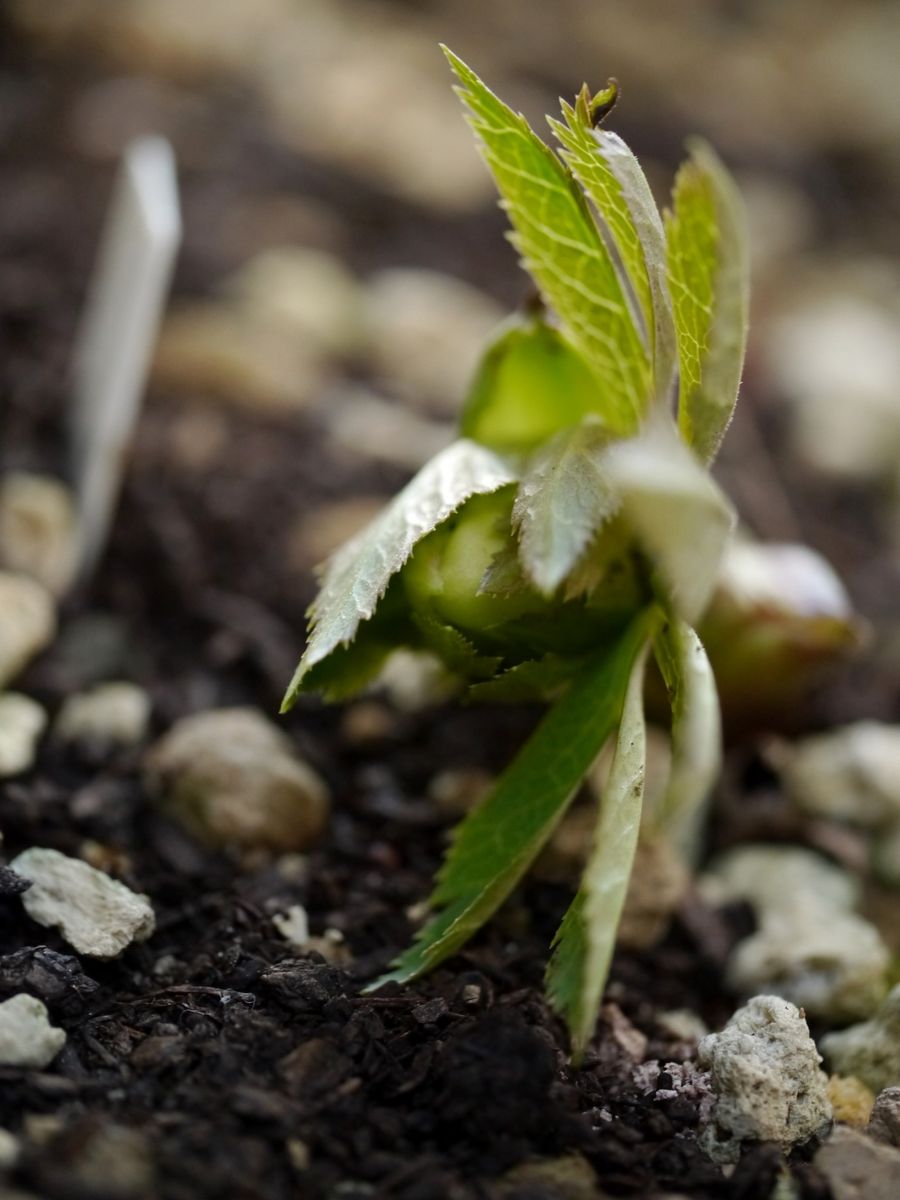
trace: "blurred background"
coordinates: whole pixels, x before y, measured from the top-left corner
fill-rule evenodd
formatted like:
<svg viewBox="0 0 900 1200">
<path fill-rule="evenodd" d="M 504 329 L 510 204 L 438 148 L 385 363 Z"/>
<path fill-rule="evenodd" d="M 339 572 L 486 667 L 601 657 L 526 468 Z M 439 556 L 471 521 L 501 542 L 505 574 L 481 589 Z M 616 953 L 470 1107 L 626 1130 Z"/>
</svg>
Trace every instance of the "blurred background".
<svg viewBox="0 0 900 1200">
<path fill-rule="evenodd" d="M 469 375 L 488 332 L 528 292 L 437 44 L 446 41 L 534 124 L 586 80 L 596 89 L 614 74 L 623 93 L 610 125 L 630 141 L 663 203 L 688 134 L 707 135 L 739 177 L 753 237 L 752 330 L 742 402 L 718 468 L 748 527 L 763 538 L 808 541 L 834 562 L 877 636 L 837 715 L 883 714 L 897 706 L 900 656 L 900 116 L 900 7 L 895 0 L 555 0 L 7 0 L 0 17 L 0 466 L 63 472 L 62 421 L 69 356 L 117 158 L 131 138 L 151 131 L 169 137 L 178 157 L 186 234 L 112 545 L 90 595 L 90 618 L 110 656 L 145 653 L 156 671 L 192 685 L 191 663 L 200 657 L 218 670 L 192 686 L 224 689 L 249 672 L 269 701 L 280 693 L 302 639 L 313 567 L 450 437 Z"/>
</svg>

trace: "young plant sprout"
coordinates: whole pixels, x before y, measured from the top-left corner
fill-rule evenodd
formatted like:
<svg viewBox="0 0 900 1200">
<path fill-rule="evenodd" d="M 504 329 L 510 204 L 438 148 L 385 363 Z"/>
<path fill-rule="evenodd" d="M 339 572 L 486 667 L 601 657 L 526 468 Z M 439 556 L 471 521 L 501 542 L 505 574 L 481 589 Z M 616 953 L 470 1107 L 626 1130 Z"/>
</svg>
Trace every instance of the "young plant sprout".
<svg viewBox="0 0 900 1200">
<path fill-rule="evenodd" d="M 593 97 L 587 87 L 548 124 L 561 149 L 555 153 L 456 56 L 444 50 L 513 228 L 511 239 L 536 286 L 541 303 L 509 322 L 486 352 L 461 415 L 461 438 L 430 461 L 374 522 L 330 559 L 310 615 L 310 640 L 282 705 L 287 711 L 303 691 L 343 698 L 373 680 L 392 651 L 404 646 L 432 652 L 479 700 L 542 697 L 553 703 L 532 736 L 483 802 L 460 823 L 431 899 L 432 915 L 383 981 L 415 979 L 458 950 L 504 902 L 550 837 L 607 740 L 614 737 L 614 755 L 582 884 L 556 935 L 547 974 L 548 997 L 568 1022 L 576 1055 L 582 1053 L 595 1026 L 640 830 L 645 756 L 644 673 L 653 656 L 667 687 L 672 713 L 672 770 L 665 799 L 650 817 L 660 832 L 684 824 L 712 786 L 720 758 L 720 714 L 709 662 L 693 628 L 709 599 L 733 520 L 731 507 L 707 471 L 731 417 L 739 384 L 747 326 L 747 257 L 741 205 L 734 183 L 710 147 L 695 141 L 675 181 L 671 210 L 661 219 L 643 171 L 621 137 L 598 126 L 617 100 L 615 82 Z"/>
</svg>

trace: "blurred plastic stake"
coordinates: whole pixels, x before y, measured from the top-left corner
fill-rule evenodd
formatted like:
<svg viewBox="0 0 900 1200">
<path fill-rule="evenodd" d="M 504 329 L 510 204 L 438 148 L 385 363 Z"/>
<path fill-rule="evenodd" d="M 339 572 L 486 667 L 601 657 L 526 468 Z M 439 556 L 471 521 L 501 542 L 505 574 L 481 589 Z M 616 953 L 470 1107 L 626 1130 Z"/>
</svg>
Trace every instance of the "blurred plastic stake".
<svg viewBox="0 0 900 1200">
<path fill-rule="evenodd" d="M 119 493 L 128 447 L 138 416 L 150 357 L 170 283 L 174 260 L 182 236 L 174 156 L 168 141 L 156 136 L 136 140 L 125 149 L 105 227 L 76 348 L 70 432 L 73 471 L 79 510 L 79 581 L 87 580 L 104 549 Z"/>
</svg>

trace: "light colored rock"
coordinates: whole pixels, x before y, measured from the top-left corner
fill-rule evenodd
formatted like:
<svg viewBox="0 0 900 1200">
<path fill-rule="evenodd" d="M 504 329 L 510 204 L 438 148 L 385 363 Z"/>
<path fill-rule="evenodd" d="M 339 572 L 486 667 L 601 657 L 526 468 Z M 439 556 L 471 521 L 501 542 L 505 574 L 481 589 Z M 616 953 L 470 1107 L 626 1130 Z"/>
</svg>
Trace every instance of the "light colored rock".
<svg viewBox="0 0 900 1200">
<path fill-rule="evenodd" d="M 816 1017 L 837 1022 L 858 1019 L 873 1012 L 884 995 L 890 955 L 876 927 L 851 911 L 858 898 L 859 883 L 850 874 L 810 851 L 798 847 L 747 845 L 723 855 L 701 881 L 701 892 L 715 904 L 742 898 L 755 908 L 760 928 L 736 946 L 727 967 L 729 983 L 744 996 L 764 990 L 777 993 Z"/>
<path fill-rule="evenodd" d="M 181 719 L 150 750 L 144 758 L 148 784 L 165 812 L 205 844 L 265 848 L 282 852 L 303 850 L 316 841 L 326 826 L 330 804 L 328 787 L 318 774 L 298 756 L 290 739 L 260 712 L 251 708 L 231 708 L 204 712 Z"/>
<path fill-rule="evenodd" d="M 824 1176 L 830 1188 L 833 1200 L 895 1200 L 900 1190 L 900 1151 L 870 1138 L 865 1134 L 847 1126 L 837 1126 L 831 1136 L 815 1155 L 814 1165 Z"/>
<path fill-rule="evenodd" d="M 811 904 L 828 911 L 848 911 L 854 908 L 860 897 L 860 883 L 847 872 L 811 850 L 795 846 L 768 844 L 745 844 L 716 858 L 699 882 L 701 892 L 708 901 L 719 904 L 737 900 L 746 900 L 759 912 L 787 909 L 799 903 L 805 906 Z"/>
<path fill-rule="evenodd" d="M 831 1075 L 828 1081 L 828 1094 L 832 1107 L 834 1120 L 858 1128 L 865 1128 L 869 1122 L 875 1101 L 875 1095 L 869 1087 L 856 1077 L 851 1076 Z"/>
<path fill-rule="evenodd" d="M 10 1170 L 16 1166 L 20 1153 L 20 1142 L 13 1134 L 4 1128 L 0 1128 L 0 1171 Z"/>
<path fill-rule="evenodd" d="M 80 1194 L 87 1196 L 96 1195 L 114 1196 L 122 1200 L 141 1200 L 155 1193 L 153 1157 L 146 1135 L 137 1129 L 110 1122 L 105 1122 L 87 1131 L 81 1140 L 68 1170 L 72 1183 Z"/>
<path fill-rule="evenodd" d="M 152 373 L 159 384 L 201 396 L 218 398 L 262 413 L 291 413 L 309 406 L 322 386 L 323 368 L 320 355 L 308 346 L 285 337 L 281 329 L 249 321 L 241 310 L 222 301 L 199 301 L 177 307 L 164 321 L 154 360 Z"/>
<path fill-rule="evenodd" d="M 791 743 L 774 743 L 767 754 L 779 772 L 787 793 L 802 810 L 814 816 L 840 820 L 869 829 L 878 829 L 900 821 L 900 726 L 871 721 L 862 721 Z"/>
<path fill-rule="evenodd" d="M 874 1012 L 884 995 L 890 955 L 876 927 L 855 914 L 812 910 L 809 906 L 792 912 L 771 912 L 763 916 L 760 929 L 737 946 L 728 965 L 728 982 L 742 995 L 752 994 L 764 987 L 790 1000 L 818 1019 L 836 1022 L 858 1019 Z"/>
<path fill-rule="evenodd" d="M 306 948 L 310 940 L 309 922 L 307 913 L 304 907 L 300 905 L 293 905 L 284 912 L 275 914 L 272 918 L 272 923 L 280 935 L 293 946 L 300 949 Z"/>
<path fill-rule="evenodd" d="M 638 846 L 617 936 L 618 943 L 625 947 L 637 950 L 647 949 L 660 941 L 665 934 L 679 905 L 686 895 L 690 880 L 690 874 L 683 860 L 668 841 L 642 838 Z"/>
<path fill-rule="evenodd" d="M 300 570 L 306 571 L 322 563 L 344 543 L 368 525 L 386 506 L 389 500 L 385 497 L 356 496 L 301 513 L 288 531 L 286 552 L 290 563 Z"/>
<path fill-rule="evenodd" d="M 26 576 L 0 570 L 0 688 L 5 686 L 42 650 L 51 642 L 56 630 L 56 618 L 55 605 L 51 595 L 43 585 Z"/>
<path fill-rule="evenodd" d="M 28 770 L 34 763 L 38 741 L 47 724 L 47 715 L 42 706 L 30 697 L 17 693 L 9 692 L 0 695 L 0 778 L 7 778 Z"/>
<path fill-rule="evenodd" d="M 877 1096 L 871 1115 L 867 1131 L 869 1135 L 877 1140 L 896 1147 L 900 1147 L 900 1086 L 886 1088 Z"/>
<path fill-rule="evenodd" d="M 283 23 L 253 63 L 253 72 L 279 136 L 306 157 L 311 155 L 404 198 L 446 212 L 478 209 L 491 195 L 490 183 L 436 56 L 436 33 L 422 28 L 411 12 L 402 22 L 366 7 L 366 20 L 359 20 L 360 10 L 341 8 L 335 0 L 324 3 L 306 0 L 292 25 Z M 327 94 L 330 103 L 322 105 L 320 98 Z"/>
<path fill-rule="evenodd" d="M 77 693 L 66 698 L 54 723 L 53 735 L 62 742 L 97 743 L 125 748 L 139 744 L 147 734 L 151 710 L 151 700 L 146 690 L 131 682 L 124 681 L 99 684 L 88 691 Z"/>
<path fill-rule="evenodd" d="M 724 1163 L 737 1162 L 744 1142 L 776 1142 L 786 1151 L 796 1144 L 805 1142 L 826 1132 L 832 1116 L 827 1091 L 827 1079 L 819 1064 L 821 1059 L 810 1036 L 806 1021 L 794 1005 L 776 996 L 757 996 L 734 1014 L 722 1032 L 708 1035 L 699 1045 L 698 1066 L 710 1070 L 710 1083 L 716 1098 L 709 1122 L 700 1134 L 700 1144 L 713 1160 Z"/>
<path fill-rule="evenodd" d="M 894 987 L 874 1017 L 844 1030 L 827 1034 L 821 1041 L 821 1048 L 832 1070 L 843 1075 L 853 1075 L 863 1081 L 877 1094 L 886 1088 L 900 1086 L 900 985 Z"/>
<path fill-rule="evenodd" d="M 773 324 L 762 340 L 763 356 L 775 387 L 793 403 L 793 440 L 799 453 L 819 470 L 838 477 L 861 480 L 882 477 L 892 472 L 900 449 L 900 348 L 896 334 L 897 312 L 880 301 L 873 286 L 863 279 L 856 281 L 839 267 L 832 269 L 833 283 L 812 283 Z"/>
<path fill-rule="evenodd" d="M 871 844 L 871 864 L 873 872 L 880 882 L 891 888 L 900 888 L 900 820 L 895 824 L 874 834 Z"/>
<path fill-rule="evenodd" d="M 413 471 L 417 469 L 452 442 L 456 428 L 447 422 L 438 422 L 412 411 L 405 404 L 387 401 L 363 389 L 353 388 L 331 394 L 325 403 L 328 413 L 329 432 L 336 447 L 346 453 L 386 463 Z"/>
<path fill-rule="evenodd" d="M 589 1162 L 580 1153 L 573 1153 L 558 1158 L 527 1161 L 509 1170 L 492 1185 L 489 1194 L 492 1200 L 515 1200 L 527 1196 L 547 1196 L 557 1200 L 602 1200 L 603 1193 L 599 1189 L 595 1172 Z"/>
<path fill-rule="evenodd" d="M 443 415 L 457 416 L 486 343 L 504 315 L 496 303 L 479 290 L 458 279 L 432 271 L 408 268 L 395 268 L 377 273 L 369 283 L 367 303 L 373 368 L 388 388 L 415 405 L 430 405 Z"/>
<path fill-rule="evenodd" d="M 494 776 L 482 768 L 471 766 L 447 768 L 439 772 L 429 781 L 427 793 L 429 799 L 445 817 L 456 819 L 464 815 L 486 796 L 494 782 Z"/>
<path fill-rule="evenodd" d="M 414 713 L 444 701 L 454 694 L 458 686 L 437 658 L 426 652 L 400 649 L 389 656 L 377 679 L 376 686 L 385 692 L 391 704 L 401 712 Z"/>
<path fill-rule="evenodd" d="M 7 570 L 27 575 L 41 583 L 55 596 L 60 596 L 66 591 L 72 581 L 76 565 L 77 543 L 76 518 L 71 493 L 65 485 L 55 479 L 23 472 L 14 472 L 5 476 L 0 483 L 0 566 Z"/>
<path fill-rule="evenodd" d="M 320 251 L 298 246 L 281 246 L 266 249 L 252 259 L 224 285 L 225 292 L 250 319 L 264 326 L 283 331 L 286 337 L 304 341 L 321 353 L 341 355 L 357 351 L 363 337 L 363 306 L 361 285 L 336 257 Z"/>
<path fill-rule="evenodd" d="M 123 884 L 83 862 L 50 849 L 32 848 L 17 856 L 10 865 L 19 875 L 32 881 L 32 887 L 22 895 L 22 902 L 29 916 L 41 926 L 59 929 L 63 937 L 80 953 L 102 959 L 115 958 L 134 941 L 142 941 L 153 935 L 155 919 L 148 897 L 134 892 Z"/>
<path fill-rule="evenodd" d="M 46 1007 L 40 1000 L 21 992 L 0 1004 L 0 1066 L 40 1070 L 48 1066 L 61 1050 L 66 1040 L 66 1033 L 50 1024 Z"/>
</svg>

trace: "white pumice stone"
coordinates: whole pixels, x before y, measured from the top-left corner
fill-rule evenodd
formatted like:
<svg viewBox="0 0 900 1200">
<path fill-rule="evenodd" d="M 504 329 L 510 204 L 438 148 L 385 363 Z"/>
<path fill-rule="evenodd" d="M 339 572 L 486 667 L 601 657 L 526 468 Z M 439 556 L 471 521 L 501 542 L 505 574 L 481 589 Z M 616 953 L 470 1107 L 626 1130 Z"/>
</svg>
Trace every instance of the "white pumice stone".
<svg viewBox="0 0 900 1200">
<path fill-rule="evenodd" d="M 151 701 L 147 691 L 134 683 L 123 681 L 102 683 L 87 691 L 74 694 L 66 698 L 54 723 L 53 734 L 60 741 L 72 743 L 99 743 L 125 748 L 139 744 L 147 734 L 151 710 Z"/>
<path fill-rule="evenodd" d="M 77 539 L 75 510 L 71 493 L 63 483 L 53 478 L 24 472 L 11 472 L 0 481 L 0 565 L 9 570 L 19 572 L 37 580 L 56 596 L 63 595 L 72 581 L 76 564 Z"/>
<path fill-rule="evenodd" d="M 22 896 L 22 902 L 29 916 L 41 926 L 59 929 L 62 935 L 79 953 L 102 959 L 116 958 L 134 941 L 142 941 L 151 936 L 155 927 L 155 917 L 149 899 L 84 862 L 51 849 L 32 848 L 17 856 L 10 865 L 18 874 L 32 882 L 32 886 Z"/>
<path fill-rule="evenodd" d="M 20 1156 L 21 1148 L 19 1140 L 9 1131 L 4 1128 L 0 1128 L 0 1171 L 14 1168 Z"/>
<path fill-rule="evenodd" d="M 779 771 L 786 791 L 798 806 L 811 815 L 844 821 L 866 828 L 879 828 L 900 821 L 900 726 L 871 721 L 863 721 L 791 743 L 774 743 L 768 754 Z"/>
<path fill-rule="evenodd" d="M 300 905 L 293 905 L 284 912 L 275 914 L 272 918 L 272 923 L 280 935 L 288 942 L 296 948 L 303 948 L 307 946 L 310 939 L 309 922 L 307 913 L 304 907 Z"/>
<path fill-rule="evenodd" d="M 323 832 L 329 815 L 330 795 L 327 785 L 314 769 L 298 755 L 290 738 L 264 715 L 251 707 L 211 710 L 181 719 L 149 750 L 144 760 L 148 787 L 165 813 L 206 845 L 256 847 L 282 852 L 301 851 L 312 845 Z"/>
<path fill-rule="evenodd" d="M 56 612 L 54 600 L 48 590 L 40 583 L 28 576 L 0 570 L 0 688 L 4 687 L 19 674 L 29 661 L 51 642 L 56 632 Z"/>
<path fill-rule="evenodd" d="M 0 695 L 0 778 L 11 777 L 29 769 L 34 763 L 38 741 L 47 724 L 47 715 L 42 706 L 30 697 L 18 693 L 10 692 Z"/>
<path fill-rule="evenodd" d="M 888 1088 L 900 1087 L 900 984 L 893 988 L 876 1014 L 870 1019 L 840 1031 L 829 1033 L 822 1039 L 821 1048 L 832 1070 L 841 1075 L 854 1075 L 865 1083 L 877 1094 Z"/>
<path fill-rule="evenodd" d="M 39 1070 L 48 1066 L 61 1050 L 66 1040 L 66 1033 L 50 1024 L 46 1007 L 41 1001 L 25 993 L 19 993 L 0 1004 L 0 1066 Z"/>
<path fill-rule="evenodd" d="M 700 1144 L 713 1160 L 722 1163 L 737 1162 L 744 1142 L 776 1142 L 785 1150 L 826 1132 L 832 1117 L 826 1077 L 819 1065 L 821 1061 L 805 1019 L 796 1006 L 774 995 L 757 996 L 736 1012 L 721 1032 L 708 1035 L 700 1042 L 697 1065 L 710 1071 L 710 1083 L 716 1099 L 708 1122 L 700 1134 Z"/>
<path fill-rule="evenodd" d="M 746 845 L 721 856 L 701 881 L 702 893 L 714 904 L 743 898 L 754 907 L 760 927 L 735 947 L 727 968 L 729 983 L 746 997 L 764 991 L 778 994 L 818 1018 L 834 1022 L 850 1021 L 871 1015 L 884 996 L 890 954 L 877 929 L 853 911 L 859 896 L 859 883 L 849 873 L 811 851 L 799 847 Z"/>
</svg>

